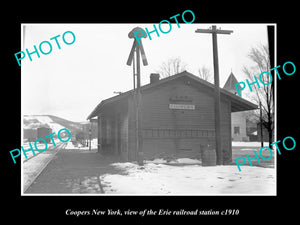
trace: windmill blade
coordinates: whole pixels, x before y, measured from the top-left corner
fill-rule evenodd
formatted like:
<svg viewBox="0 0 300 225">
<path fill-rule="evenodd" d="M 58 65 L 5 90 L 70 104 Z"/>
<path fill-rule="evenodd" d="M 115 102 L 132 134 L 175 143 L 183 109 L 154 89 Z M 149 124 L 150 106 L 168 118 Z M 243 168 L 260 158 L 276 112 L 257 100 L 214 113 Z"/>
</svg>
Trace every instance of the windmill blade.
<svg viewBox="0 0 300 225">
<path fill-rule="evenodd" d="M 142 40 L 140 40 L 140 47 L 139 45 L 140 49 L 143 63 L 144 67 L 145 66 L 149 65 L 148 64 L 144 49 L 142 44 Z"/>
<path fill-rule="evenodd" d="M 134 53 L 136 46 L 137 43 L 136 40 L 134 40 L 133 45 L 130 52 L 128 59 L 126 64 L 129 66 L 132 64 Z"/>
</svg>

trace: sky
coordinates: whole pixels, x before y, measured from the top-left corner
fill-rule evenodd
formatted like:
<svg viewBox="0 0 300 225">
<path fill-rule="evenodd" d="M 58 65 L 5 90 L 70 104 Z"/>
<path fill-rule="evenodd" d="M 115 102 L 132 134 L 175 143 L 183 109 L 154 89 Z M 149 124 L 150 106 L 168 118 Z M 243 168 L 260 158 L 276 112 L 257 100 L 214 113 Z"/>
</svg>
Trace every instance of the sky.
<svg viewBox="0 0 300 225">
<path fill-rule="evenodd" d="M 23 115 L 55 115 L 73 121 L 80 122 L 84 121 L 94 108 L 103 100 L 116 95 L 114 92 L 124 92 L 133 88 L 132 71 L 132 66 L 127 66 L 126 63 L 134 40 L 128 38 L 128 33 L 135 27 L 147 28 L 149 31 L 153 30 L 153 24 L 114 24 L 21 24 L 22 33 L 21 40 L 23 52 L 26 48 L 30 52 L 34 52 L 34 44 L 38 49 L 41 42 L 48 41 L 52 44 L 52 52 L 47 55 L 40 54 L 40 58 L 35 54 L 31 54 L 32 60 L 31 62 L 27 54 L 22 61 L 21 72 L 21 109 Z M 174 23 L 171 31 L 167 34 L 160 33 L 160 38 L 155 33 L 151 34 L 152 40 L 143 38 L 143 44 L 148 62 L 148 66 L 141 65 L 141 85 L 149 83 L 149 74 L 157 72 L 162 64 L 171 58 L 178 57 L 187 65 L 186 70 L 194 75 L 198 75 L 198 69 L 203 66 L 208 67 L 213 75 L 212 35 L 195 33 L 196 28 L 208 29 L 212 24 L 188 24 L 180 23 L 180 28 Z M 220 84 L 222 88 L 232 70 L 238 81 L 245 81 L 246 77 L 242 70 L 242 66 L 251 66 L 252 62 L 247 56 L 251 48 L 263 44 L 267 44 L 267 24 L 213 24 L 224 30 L 233 30 L 232 35 L 218 35 L 219 70 L 220 76 Z M 62 35 L 67 31 L 72 31 L 76 38 L 73 44 L 68 45 L 63 42 Z M 61 35 L 57 39 L 60 45 L 61 49 L 57 47 L 55 40 L 49 40 L 57 35 Z M 71 42 L 73 37 L 69 34 L 65 34 L 66 41 Z M 49 51 L 47 44 L 43 44 L 42 48 L 45 52 Z"/>
</svg>

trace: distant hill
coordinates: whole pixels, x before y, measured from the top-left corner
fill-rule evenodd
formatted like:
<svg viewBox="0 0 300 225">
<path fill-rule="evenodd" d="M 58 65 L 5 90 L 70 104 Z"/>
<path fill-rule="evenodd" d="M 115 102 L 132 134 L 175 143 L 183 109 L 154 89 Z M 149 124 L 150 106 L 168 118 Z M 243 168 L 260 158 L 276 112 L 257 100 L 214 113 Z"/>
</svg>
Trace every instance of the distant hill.
<svg viewBox="0 0 300 225">
<path fill-rule="evenodd" d="M 57 133 L 60 129 L 65 128 L 66 128 L 72 133 L 76 133 L 82 130 L 82 124 L 84 123 L 70 121 L 56 116 L 50 115 L 24 115 L 23 118 L 23 129 L 36 129 L 40 127 L 47 127 L 52 129 L 52 131 Z"/>
</svg>

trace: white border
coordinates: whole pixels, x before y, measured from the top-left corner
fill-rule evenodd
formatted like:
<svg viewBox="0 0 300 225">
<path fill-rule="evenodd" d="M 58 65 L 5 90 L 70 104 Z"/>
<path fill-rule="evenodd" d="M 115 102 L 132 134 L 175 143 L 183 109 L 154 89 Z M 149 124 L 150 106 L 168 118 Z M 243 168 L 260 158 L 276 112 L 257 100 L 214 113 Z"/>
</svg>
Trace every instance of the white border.
<svg viewBox="0 0 300 225">
<path fill-rule="evenodd" d="M 217 194 L 211 195 L 179 194 L 171 194 L 167 195 L 163 194 L 99 194 L 101 193 L 95 194 L 84 194 L 86 193 L 78 194 L 70 194 L 66 193 L 62 194 L 57 193 L 55 194 L 48 193 L 42 194 L 38 193 L 36 194 L 32 193 L 26 194 L 23 193 L 23 162 L 21 159 L 21 196 L 95 196 L 99 197 L 122 196 L 164 196 L 168 197 L 175 196 L 229 196 L 277 196 L 277 173 L 278 175 L 277 167 L 277 151 L 273 151 L 276 152 L 274 156 L 274 165 L 275 163 L 274 169 L 276 170 L 275 183 L 276 184 L 275 191 L 276 194 L 236 194 Z M 213 23 L 215 24 L 225 24 L 223 25 L 231 24 L 244 25 L 242 24 L 265 25 L 270 25 L 274 26 L 274 66 L 277 66 L 277 23 Z M 277 141 L 277 77 L 275 80 L 275 91 L 274 89 L 275 94 L 274 99 L 275 103 L 274 105 L 275 109 L 274 132 L 274 141 Z M 22 65 L 21 68 L 21 120 L 20 118 L 21 124 L 21 144 L 23 144 L 23 121 L 22 86 Z M 42 25 L 40 24 L 21 23 L 21 48 L 23 51 L 25 47 L 23 41 L 24 36 L 23 35 L 23 25 Z M 194 23 L 196 24 L 211 25 L 212 23 Z M 57 25 L 52 23 L 42 23 L 49 25 Z M 80 23 L 80 25 L 89 24 L 93 24 L 93 23 L 85 23 Z M 70 24 L 75 25 L 78 23 L 67 23 Z M 94 23 L 95 25 L 100 23 Z M 102 24 L 107 24 L 106 22 Z"/>
</svg>

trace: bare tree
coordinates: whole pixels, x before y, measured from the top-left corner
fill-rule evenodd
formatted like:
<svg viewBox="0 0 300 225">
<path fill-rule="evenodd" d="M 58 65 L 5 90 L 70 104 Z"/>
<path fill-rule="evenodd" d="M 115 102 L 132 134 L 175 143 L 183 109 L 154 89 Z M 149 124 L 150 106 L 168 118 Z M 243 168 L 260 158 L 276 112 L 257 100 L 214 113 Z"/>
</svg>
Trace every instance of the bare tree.
<svg viewBox="0 0 300 225">
<path fill-rule="evenodd" d="M 212 80 L 212 76 L 211 72 L 208 68 L 203 65 L 202 67 L 198 69 L 198 74 L 200 78 L 206 81 L 211 82 Z"/>
<path fill-rule="evenodd" d="M 182 61 L 179 57 L 175 57 L 177 58 L 172 58 L 167 61 L 168 62 L 163 62 L 160 68 L 157 72 L 160 73 L 161 76 L 164 77 L 172 76 L 173 75 L 184 71 L 185 69 L 186 71 L 187 64 L 183 62 Z"/>
<path fill-rule="evenodd" d="M 269 137 L 268 137 L 270 145 L 273 141 L 274 119 L 274 80 L 272 83 L 270 79 L 270 76 L 264 73 L 262 77 L 262 81 L 266 84 L 270 82 L 272 84 L 266 85 L 260 84 L 260 88 L 256 85 L 250 85 L 253 90 L 253 94 L 249 97 L 253 100 L 259 105 L 261 105 L 262 111 L 261 125 L 267 129 Z M 243 71 L 246 75 L 250 83 L 255 82 L 254 77 L 255 75 L 259 81 L 259 75 L 263 72 L 270 71 L 270 65 L 269 50 L 267 45 L 260 45 L 256 47 L 252 47 L 248 55 L 248 56 L 254 63 L 254 67 L 243 67 Z M 256 115 L 258 118 L 260 117 L 259 112 L 257 112 Z"/>
</svg>

